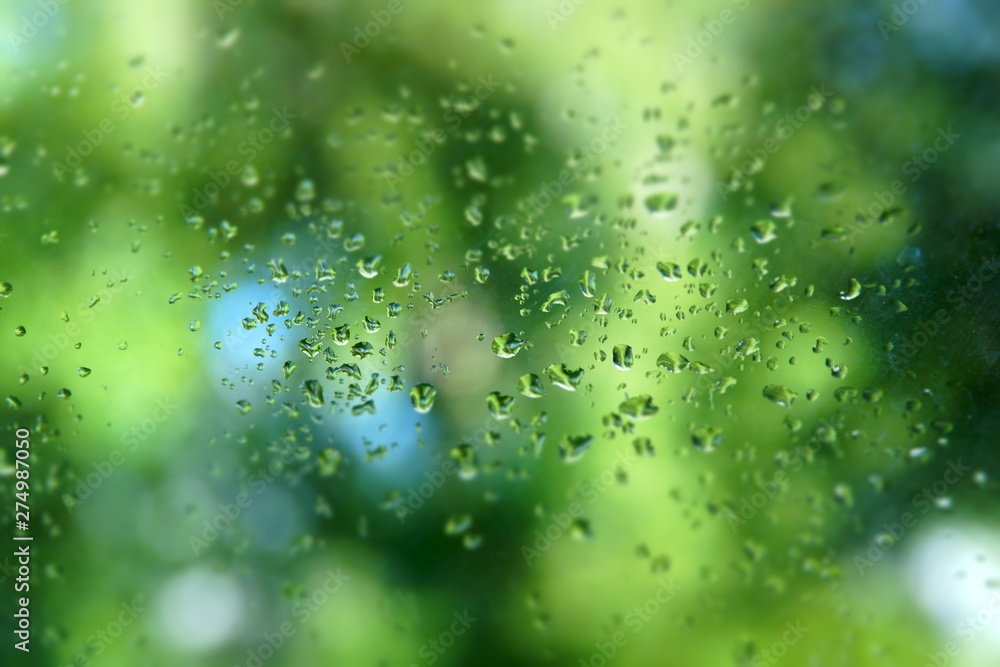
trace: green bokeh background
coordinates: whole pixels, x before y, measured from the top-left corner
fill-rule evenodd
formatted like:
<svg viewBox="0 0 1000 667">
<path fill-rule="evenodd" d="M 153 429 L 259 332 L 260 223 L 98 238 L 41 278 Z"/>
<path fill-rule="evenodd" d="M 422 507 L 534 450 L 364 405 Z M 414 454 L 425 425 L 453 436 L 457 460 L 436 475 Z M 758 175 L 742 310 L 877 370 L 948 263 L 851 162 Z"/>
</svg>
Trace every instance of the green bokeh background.
<svg viewBox="0 0 1000 667">
<path fill-rule="evenodd" d="M 393 15 L 384 3 L 245 2 L 53 4 L 9 2 L 0 16 L 3 76 L 0 86 L 0 278 L 1 395 L 5 458 L 0 466 L 4 532 L 13 535 L 14 430 L 31 429 L 32 651 L 23 655 L 4 632 L 3 665 L 239 665 L 285 622 L 296 628 L 266 665 L 425 665 L 428 646 L 466 610 L 476 620 L 433 665 L 604 665 L 598 652 L 620 632 L 627 638 L 608 665 L 921 665 L 945 646 L 1000 578 L 997 526 L 997 281 L 969 282 L 998 249 L 997 10 L 984 1 L 922 6 L 891 32 L 892 3 L 692 2 L 403 2 Z M 394 509 L 451 460 L 459 442 L 474 447 L 476 476 L 451 475 L 403 522 Z M 985 667 L 1000 657 L 998 621 L 992 620 L 948 664 Z M 919 519 L 869 570 L 856 567 L 878 534 L 909 510 Z M 912 499 L 960 460 L 971 469 L 924 514 Z M 204 550 L 191 541 L 243 492 L 251 502 Z M 781 470 L 788 480 L 746 524 L 733 528 L 732 516 Z M 803 104 L 810 113 L 762 164 L 742 168 Z M 114 642 L 92 641 L 140 593 L 144 609 Z M 332 342 L 332 327 L 346 324 L 376 352 L 363 360 Z M 670 373 L 655 364 L 664 351 L 709 364 L 712 373 Z M 586 370 L 576 392 L 563 391 L 545 375 L 553 363 Z M 572 183 L 536 216 L 527 204 L 568 168 Z M 492 338 L 512 331 L 531 344 L 509 360 L 491 353 Z M 960 137 L 916 173 L 911 162 L 949 128 Z M 422 381 L 439 391 L 430 413 L 415 413 L 406 394 Z M 646 618 L 635 613 L 667 580 L 679 585 L 677 595 Z M 898 179 L 907 187 L 878 221 L 862 216 Z M 594 438 L 581 460 L 568 465 L 558 452 L 565 436 Z M 644 421 L 624 416 L 623 401 L 647 394 L 659 411 Z M 298 342 L 318 332 L 340 359 L 307 358 Z M 303 607 L 338 567 L 350 578 L 322 604 Z M 515 396 L 511 418 L 496 422 L 486 406 L 490 391 Z M 323 382 L 327 408 L 310 408 L 299 387 L 308 378 Z M 275 332 L 240 325 L 258 302 L 266 303 Z M 543 377 L 544 398 L 522 397 L 516 383 L 527 372 Z M 798 394 L 787 409 L 761 396 L 765 385 L 783 385 Z M 948 320 L 906 359 L 919 331 L 943 310 Z M 12 630 L 13 578 L 4 564 L 4 630 Z M 636 362 L 625 372 L 610 363 L 614 345 L 631 345 Z M 375 371 L 373 415 L 352 414 Z M 763 218 L 774 222 L 776 239 L 758 244 L 750 228 Z M 781 456 L 818 440 L 823 444 L 803 463 Z M 675 209 L 651 211 L 648 196 L 675 194 Z M 592 143 L 616 118 L 624 128 L 607 146 Z M 779 647 L 790 622 L 809 629 L 795 644 Z M 682 266 L 682 281 L 664 282 L 656 263 Z M 380 255 L 380 275 L 367 279 L 356 265 Z M 276 108 L 294 117 L 265 140 Z M 357 362 L 363 380 L 325 371 Z M 392 284 L 404 263 L 418 273 L 408 285 Z M 444 528 L 466 514 L 473 525 L 457 536 Z M 317 281 L 317 258 L 336 270 L 336 279 Z M 692 436 L 719 440 L 711 453 L 694 446 Z M 588 270 L 597 289 L 588 297 L 578 283 Z M 474 104 L 483 77 L 498 85 Z M 561 527 L 576 502 L 583 520 Z M 567 305 L 540 306 L 565 289 Z M 381 321 L 379 332 L 364 330 L 365 315 Z M 273 480 L 258 471 L 283 460 Z M 844 301 L 853 278 L 862 295 Z"/>
</svg>

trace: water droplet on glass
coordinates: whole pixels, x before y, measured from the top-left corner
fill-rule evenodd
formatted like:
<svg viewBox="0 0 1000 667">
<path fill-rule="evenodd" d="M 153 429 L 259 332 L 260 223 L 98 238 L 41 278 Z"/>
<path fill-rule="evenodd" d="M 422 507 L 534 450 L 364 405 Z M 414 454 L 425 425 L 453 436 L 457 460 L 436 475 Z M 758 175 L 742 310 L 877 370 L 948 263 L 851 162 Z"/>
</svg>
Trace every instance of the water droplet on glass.
<svg viewBox="0 0 1000 667">
<path fill-rule="evenodd" d="M 579 460 L 585 452 L 593 444 L 594 439 L 591 435 L 573 436 L 567 435 L 562 440 L 559 446 L 559 453 L 561 458 L 564 462 L 571 463 Z"/>
<path fill-rule="evenodd" d="M 526 342 L 522 340 L 515 333 L 507 333 L 493 339 L 492 349 L 495 354 L 502 358 L 512 358 L 522 349 L 526 346 Z"/>
<path fill-rule="evenodd" d="M 784 407 L 790 407 L 798 395 L 783 385 L 778 385 L 772 384 L 764 387 L 763 392 L 763 396 L 775 403 Z"/>
<path fill-rule="evenodd" d="M 518 390 L 522 395 L 533 398 L 540 398 L 546 393 L 542 386 L 540 376 L 531 373 L 520 376 L 517 386 Z"/>
<path fill-rule="evenodd" d="M 678 197 L 672 193 L 658 193 L 649 196 L 645 200 L 645 205 L 650 214 L 657 216 L 664 216 L 676 208 Z"/>
<path fill-rule="evenodd" d="M 758 221 L 751 226 L 751 233 L 758 244 L 764 244 L 768 243 L 776 238 L 776 224 L 771 220 L 767 219 L 763 219 Z"/>
<path fill-rule="evenodd" d="M 612 361 L 614 366 L 621 371 L 626 371 L 630 370 L 633 364 L 633 353 L 632 349 L 629 345 L 619 344 L 614 347 L 612 353 Z"/>
<path fill-rule="evenodd" d="M 411 389 L 410 394 L 411 401 L 415 410 L 421 413 L 426 413 L 430 411 L 437 395 L 437 390 L 435 386 L 429 383 L 421 383 L 416 385 Z"/>
<path fill-rule="evenodd" d="M 492 392 L 487 395 L 487 406 L 492 417 L 498 421 L 510 418 L 510 410 L 514 402 L 514 397 L 502 394 L 498 392 Z"/>
<path fill-rule="evenodd" d="M 471 514 L 467 513 L 453 515 L 446 522 L 444 530 L 445 534 L 451 536 L 463 534 L 471 527 L 473 522 Z"/>
</svg>

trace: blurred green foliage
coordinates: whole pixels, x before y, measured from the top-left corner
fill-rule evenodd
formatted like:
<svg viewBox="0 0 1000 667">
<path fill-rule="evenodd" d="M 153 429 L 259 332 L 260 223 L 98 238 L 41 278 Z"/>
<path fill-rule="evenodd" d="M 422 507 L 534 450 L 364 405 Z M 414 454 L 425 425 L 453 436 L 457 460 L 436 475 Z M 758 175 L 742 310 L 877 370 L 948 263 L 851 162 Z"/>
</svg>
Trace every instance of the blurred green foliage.
<svg viewBox="0 0 1000 667">
<path fill-rule="evenodd" d="M 997 282 L 997 151 L 994 131 L 997 9 L 973 0 L 946 5 L 761 2 L 491 3 L 216 0 L 211 3 L 8 3 L 2 17 L 4 79 L 0 91 L 0 375 L 4 440 L 31 429 L 32 653 L 3 644 L 4 665 L 512 665 L 920 665 L 958 642 L 948 664 L 988 665 L 999 655 L 997 621 L 961 625 L 984 610 L 996 585 Z M 0 463 L 4 525 L 14 534 L 14 444 Z M 2 559 L 6 629 L 16 604 L 9 562 Z"/>
</svg>

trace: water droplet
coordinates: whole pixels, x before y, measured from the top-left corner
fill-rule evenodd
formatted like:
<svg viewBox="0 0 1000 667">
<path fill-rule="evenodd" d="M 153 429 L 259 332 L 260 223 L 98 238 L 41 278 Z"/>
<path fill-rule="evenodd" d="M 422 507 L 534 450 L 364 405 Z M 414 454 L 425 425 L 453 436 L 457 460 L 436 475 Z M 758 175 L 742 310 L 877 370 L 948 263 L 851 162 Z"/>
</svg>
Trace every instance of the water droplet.
<svg viewBox="0 0 1000 667">
<path fill-rule="evenodd" d="M 520 376 L 517 386 L 518 390 L 522 395 L 533 398 L 540 398 L 546 393 L 542 386 L 540 376 L 531 373 Z"/>
<path fill-rule="evenodd" d="M 349 327 L 346 323 L 335 328 L 333 334 L 333 339 L 336 344 L 341 346 L 346 345 L 350 342 L 351 335 Z"/>
<path fill-rule="evenodd" d="M 306 397 L 311 407 L 324 407 L 323 387 L 316 379 L 311 379 L 305 381 L 300 388 L 303 393 Z"/>
<path fill-rule="evenodd" d="M 699 375 L 705 375 L 714 372 L 715 369 L 707 364 L 697 361 L 690 361 L 688 364 L 688 369 L 693 372 Z"/>
<path fill-rule="evenodd" d="M 746 299 L 739 298 L 737 299 L 731 299 L 726 302 L 726 309 L 727 313 L 736 314 L 744 312 L 750 307 Z"/>
<path fill-rule="evenodd" d="M 633 364 L 633 353 L 632 348 L 628 345 L 620 344 L 613 347 L 612 358 L 613 365 L 620 371 L 627 371 L 631 369 Z"/>
<path fill-rule="evenodd" d="M 434 385 L 427 383 L 421 383 L 416 385 L 411 389 L 410 394 L 411 401 L 415 410 L 421 413 L 426 413 L 430 411 L 437 395 L 437 390 Z"/>
<path fill-rule="evenodd" d="M 764 387 L 763 392 L 763 396 L 775 403 L 784 407 L 790 407 L 798 395 L 783 385 L 776 385 L 772 384 Z"/>
<path fill-rule="evenodd" d="M 78 368 L 78 375 L 81 377 L 85 377 L 89 376 L 92 372 L 90 368 L 84 367 L 82 366 Z"/>
<path fill-rule="evenodd" d="M 569 391 L 575 391 L 581 380 L 584 373 L 582 367 L 572 371 L 564 364 L 553 364 L 547 368 L 546 373 L 554 385 Z"/>
<path fill-rule="evenodd" d="M 689 362 L 684 356 L 670 352 L 666 352 L 657 357 L 656 365 L 669 371 L 677 374 L 687 367 Z"/>
<path fill-rule="evenodd" d="M 692 428 L 692 444 L 697 450 L 705 452 L 713 452 L 721 442 L 721 429 L 709 426 Z"/>
<path fill-rule="evenodd" d="M 313 181 L 309 179 L 303 179 L 297 186 L 295 194 L 296 201 L 305 202 L 313 200 L 316 195 L 315 186 Z"/>
<path fill-rule="evenodd" d="M 659 412 L 659 408 L 653 405 L 651 395 L 643 394 L 622 402 L 619 406 L 619 411 L 623 414 L 637 421 L 646 419 L 653 416 Z"/>
<path fill-rule="evenodd" d="M 233 46 L 239 38 L 241 31 L 239 27 L 233 27 L 233 28 L 225 32 L 217 39 L 217 46 L 222 49 L 227 49 Z"/>
<path fill-rule="evenodd" d="M 374 349 L 372 345 L 366 341 L 361 341 L 351 347 L 351 355 L 360 358 L 366 358 L 374 354 Z"/>
<path fill-rule="evenodd" d="M 473 522 L 471 513 L 464 513 L 451 516 L 446 522 L 444 530 L 445 534 L 451 536 L 463 534 L 471 527 Z"/>
<path fill-rule="evenodd" d="M 670 262 L 659 262 L 655 265 L 658 271 L 665 280 L 672 282 L 681 280 L 683 276 L 682 268 L 678 264 Z"/>
<path fill-rule="evenodd" d="M 514 397 L 502 394 L 494 391 L 487 395 L 487 406 L 492 417 L 499 421 L 511 418 L 510 410 L 514 402 Z"/>
<path fill-rule="evenodd" d="M 555 292 L 551 293 L 542 305 L 540 310 L 547 313 L 557 306 L 566 306 L 570 298 L 569 292 L 562 290 Z"/>
<path fill-rule="evenodd" d="M 659 193 L 648 196 L 645 200 L 645 205 L 649 213 L 655 216 L 665 216 L 675 209 L 678 201 L 677 195 L 672 193 Z"/>
<path fill-rule="evenodd" d="M 359 272 L 363 277 L 371 279 L 377 277 L 382 260 L 381 255 L 372 255 L 358 261 L 357 266 Z"/>
<path fill-rule="evenodd" d="M 847 291 L 841 291 L 839 295 L 842 300 L 852 300 L 856 298 L 861 294 L 862 286 L 860 282 L 854 278 L 850 278 L 849 287 Z"/>
<path fill-rule="evenodd" d="M 833 495 L 835 500 L 846 507 L 852 507 L 854 504 L 853 492 L 850 486 L 844 483 L 839 483 L 834 486 Z"/>
<path fill-rule="evenodd" d="M 567 435 L 562 440 L 559 446 L 559 453 L 561 458 L 564 462 L 571 463 L 579 460 L 585 452 L 593 444 L 594 440 L 592 435 L 573 436 Z"/>
<path fill-rule="evenodd" d="M 14 332 L 15 336 L 20 337 L 22 337 L 26 335 L 26 330 L 24 326 L 18 325 L 20 326 L 15 327 Z"/>
<path fill-rule="evenodd" d="M 317 460 L 319 471 L 320 477 L 329 477 L 335 475 L 343 459 L 341 452 L 332 448 L 327 448 L 318 453 Z"/>
<path fill-rule="evenodd" d="M 756 241 L 760 244 L 764 244 L 768 243 L 776 238 L 776 224 L 771 220 L 767 219 L 763 219 L 758 221 L 751 226 L 751 233 Z"/>
<path fill-rule="evenodd" d="M 493 352 L 498 356 L 502 358 L 512 358 L 522 349 L 526 347 L 526 342 L 522 340 L 514 333 L 507 333 L 493 339 L 492 348 Z"/>
</svg>

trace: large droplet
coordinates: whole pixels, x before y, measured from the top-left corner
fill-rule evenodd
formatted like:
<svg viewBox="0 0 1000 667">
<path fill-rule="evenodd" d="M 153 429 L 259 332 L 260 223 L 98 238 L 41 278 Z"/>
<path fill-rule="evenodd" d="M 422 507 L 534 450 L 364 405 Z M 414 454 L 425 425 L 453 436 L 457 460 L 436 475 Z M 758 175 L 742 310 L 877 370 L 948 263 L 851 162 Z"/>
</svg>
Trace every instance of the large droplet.
<svg viewBox="0 0 1000 667">
<path fill-rule="evenodd" d="M 504 420 L 511 417 L 510 410 L 514 401 L 514 397 L 502 394 L 495 391 L 487 394 L 487 406 L 492 417 L 497 420 Z"/>
<path fill-rule="evenodd" d="M 790 407 L 791 403 L 797 398 L 797 393 L 792 391 L 783 385 L 776 385 L 772 384 L 764 387 L 763 392 L 763 396 L 775 403 L 784 407 Z"/>
<path fill-rule="evenodd" d="M 433 406 L 437 394 L 437 390 L 435 386 L 429 383 L 419 383 L 412 388 L 409 394 L 414 408 L 417 412 L 426 413 L 430 411 Z"/>
<path fill-rule="evenodd" d="M 749 309 L 749 305 L 746 299 L 739 298 L 728 300 L 726 304 L 726 312 L 732 314 L 739 314 Z"/>
<path fill-rule="evenodd" d="M 584 373 L 582 367 L 572 371 L 564 364 L 553 364 L 548 367 L 546 371 L 553 384 L 568 391 L 575 391 L 581 380 Z"/>
<path fill-rule="evenodd" d="M 839 295 L 842 300 L 852 300 L 856 298 L 861 294 L 862 286 L 860 282 L 854 278 L 851 278 L 849 282 L 849 288 L 845 291 L 841 291 Z"/>
<path fill-rule="evenodd" d="M 612 360 L 613 364 L 618 370 L 625 371 L 630 370 L 633 364 L 633 353 L 632 349 L 629 345 L 619 344 L 614 347 L 612 353 Z"/>
<path fill-rule="evenodd" d="M 561 459 L 568 463 L 574 462 L 580 459 L 584 453 L 593 443 L 594 439 L 592 435 L 572 436 L 567 435 L 563 439 L 559 446 L 559 451 Z"/>
<path fill-rule="evenodd" d="M 522 395 L 533 398 L 540 398 L 546 393 L 541 383 L 541 379 L 538 375 L 529 373 L 521 376 L 518 382 L 517 388 Z"/>
<path fill-rule="evenodd" d="M 658 413 L 660 409 L 653 404 L 651 395 L 643 394 L 622 402 L 619 406 L 619 411 L 623 414 L 636 420 L 641 420 L 646 419 Z"/>
<path fill-rule="evenodd" d="M 666 352 L 657 357 L 656 365 L 669 371 L 675 373 L 681 372 L 689 364 L 688 359 L 681 355 L 671 352 Z"/>
<path fill-rule="evenodd" d="M 306 381 L 300 386 L 301 390 L 306 397 L 311 407 L 323 407 L 324 403 L 323 390 L 322 385 L 316 379 L 311 379 Z"/>
<path fill-rule="evenodd" d="M 678 201 L 677 195 L 672 193 L 659 193 L 648 196 L 645 200 L 645 205 L 649 213 L 655 216 L 665 216 L 675 209 Z"/>
<path fill-rule="evenodd" d="M 512 358 L 522 349 L 526 346 L 526 342 L 522 340 L 515 333 L 507 333 L 493 339 L 492 349 L 495 354 L 502 358 Z"/>
<path fill-rule="evenodd" d="M 768 219 L 763 219 L 758 221 L 751 226 L 751 233 L 756 241 L 760 244 L 764 244 L 768 243 L 776 238 L 776 226 L 774 222 Z"/>
</svg>

